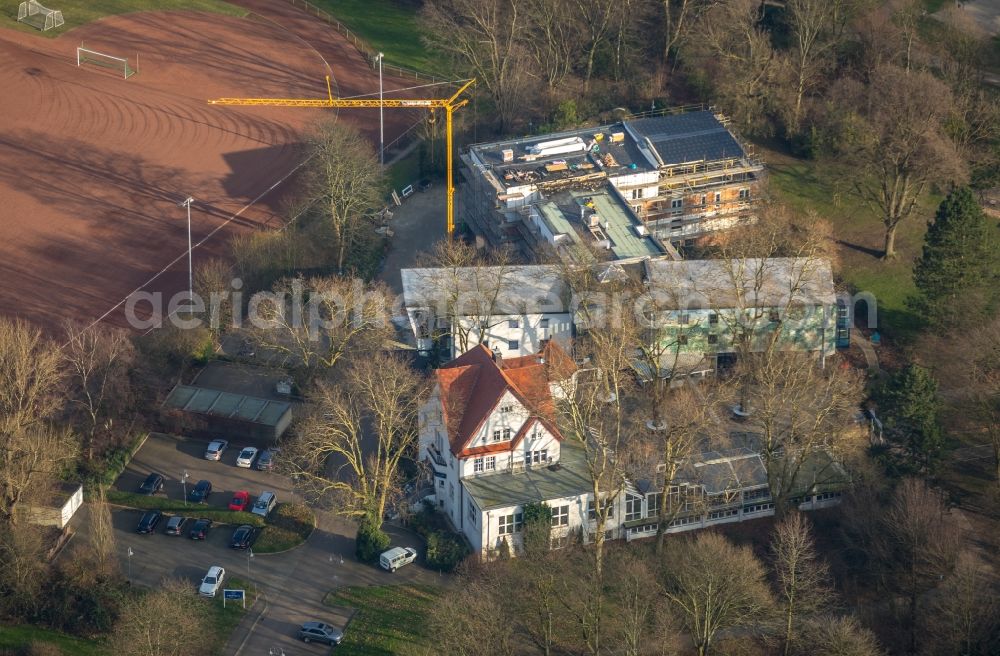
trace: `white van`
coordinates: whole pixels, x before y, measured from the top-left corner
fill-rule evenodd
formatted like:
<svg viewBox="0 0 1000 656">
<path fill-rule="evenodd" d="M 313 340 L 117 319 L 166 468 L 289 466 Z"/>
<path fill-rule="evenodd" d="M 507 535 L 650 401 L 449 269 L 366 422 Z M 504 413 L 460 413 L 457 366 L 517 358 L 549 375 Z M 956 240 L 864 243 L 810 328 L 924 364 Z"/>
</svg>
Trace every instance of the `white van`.
<svg viewBox="0 0 1000 656">
<path fill-rule="evenodd" d="M 396 547 L 388 550 L 381 554 L 379 559 L 380 565 L 383 569 L 393 572 L 397 569 L 414 561 L 417 556 L 417 552 L 411 548 L 404 548 Z"/>
<path fill-rule="evenodd" d="M 277 504 L 275 492 L 264 491 L 259 495 L 252 508 L 251 512 L 265 518 Z"/>
</svg>

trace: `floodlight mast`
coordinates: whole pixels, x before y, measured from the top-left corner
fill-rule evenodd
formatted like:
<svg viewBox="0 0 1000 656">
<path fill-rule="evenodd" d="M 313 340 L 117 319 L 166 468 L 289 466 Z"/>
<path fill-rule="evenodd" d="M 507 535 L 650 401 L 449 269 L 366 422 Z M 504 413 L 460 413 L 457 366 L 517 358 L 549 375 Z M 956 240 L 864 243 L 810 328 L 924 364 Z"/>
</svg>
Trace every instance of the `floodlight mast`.
<svg viewBox="0 0 1000 656">
<path fill-rule="evenodd" d="M 188 196 L 185 200 L 178 204 L 179 207 L 187 207 L 187 213 L 188 250 L 189 278 L 189 296 L 188 298 L 189 304 L 192 304 L 194 299 L 193 290 L 193 276 L 192 253 L 191 215 L 191 205 L 194 201 L 194 197 Z"/>
<path fill-rule="evenodd" d="M 446 99 L 375 99 L 367 98 L 345 99 L 333 97 L 329 75 L 326 79 L 328 99 L 263 98 L 221 98 L 207 101 L 211 104 L 246 106 L 309 107 L 318 108 L 396 108 L 419 108 L 431 110 L 444 109 L 446 114 L 447 166 L 447 207 L 446 214 L 447 234 L 450 239 L 454 232 L 454 199 L 453 158 L 453 112 L 469 104 L 469 98 L 458 99 L 461 95 L 477 82 L 475 78 L 465 80 L 456 92 Z"/>
</svg>

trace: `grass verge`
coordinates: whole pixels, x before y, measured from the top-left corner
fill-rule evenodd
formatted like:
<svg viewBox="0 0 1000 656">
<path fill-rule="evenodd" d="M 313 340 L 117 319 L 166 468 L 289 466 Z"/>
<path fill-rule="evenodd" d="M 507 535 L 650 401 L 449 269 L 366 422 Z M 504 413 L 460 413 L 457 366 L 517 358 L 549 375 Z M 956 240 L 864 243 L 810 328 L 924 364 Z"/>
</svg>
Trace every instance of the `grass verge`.
<svg viewBox="0 0 1000 656">
<path fill-rule="evenodd" d="M 383 656 L 390 653 L 399 656 L 415 656 L 426 653 L 433 648 L 433 640 L 427 620 L 431 609 L 443 590 L 435 587 L 423 585 L 402 585 L 398 586 L 380 586 L 350 587 L 327 596 L 324 601 L 326 605 L 356 609 L 356 613 L 345 633 L 344 640 L 337 650 L 338 656 Z"/>
<path fill-rule="evenodd" d="M 42 643 L 56 647 L 64 656 L 109 656 L 111 652 L 105 646 L 94 640 L 87 640 L 64 634 L 60 632 L 32 625 L 19 625 L 15 626 L 0 626 L 0 654 L 15 654 L 34 643 Z"/>
<path fill-rule="evenodd" d="M 226 643 L 246 613 L 241 603 L 230 601 L 225 602 L 225 608 L 223 597 L 221 593 L 207 603 L 207 610 L 209 623 L 213 628 L 213 653 L 222 654 Z M 245 589 L 247 611 L 256 599 L 257 591 L 254 585 L 236 577 L 227 577 L 223 587 L 227 589 Z"/>
<path fill-rule="evenodd" d="M 78 26 L 112 15 L 143 11 L 196 10 L 235 16 L 245 16 L 249 13 L 244 9 L 219 0 L 54 0 L 42 3 L 49 8 L 62 11 L 65 23 L 62 27 L 42 32 L 31 26 L 16 22 L 20 0 L 0 0 L 0 15 L 10 20 L 0 20 L 0 25 L 10 28 L 33 33 L 48 37 L 56 37 Z"/>
<path fill-rule="evenodd" d="M 305 542 L 316 526 L 316 518 L 314 512 L 307 505 L 299 503 L 279 503 L 267 518 L 265 527 L 254 544 L 253 549 L 255 553 L 275 553 L 289 550 Z"/>
<path fill-rule="evenodd" d="M 422 42 L 417 20 L 417 10 L 414 3 L 404 3 L 397 0 L 312 0 L 313 4 L 327 11 L 377 51 L 383 52 L 387 63 L 429 73 L 442 72 L 446 70 L 441 58 L 427 48 Z"/>
<path fill-rule="evenodd" d="M 116 490 L 107 490 L 106 497 L 109 503 L 142 510 L 150 510 L 157 509 L 170 514 L 211 519 L 214 523 L 227 524 L 246 524 L 258 527 L 264 527 L 264 520 L 259 516 L 251 513 L 217 509 L 213 509 L 202 504 L 190 503 L 186 507 L 183 501 L 168 499 L 158 496 L 150 496 Z"/>
</svg>

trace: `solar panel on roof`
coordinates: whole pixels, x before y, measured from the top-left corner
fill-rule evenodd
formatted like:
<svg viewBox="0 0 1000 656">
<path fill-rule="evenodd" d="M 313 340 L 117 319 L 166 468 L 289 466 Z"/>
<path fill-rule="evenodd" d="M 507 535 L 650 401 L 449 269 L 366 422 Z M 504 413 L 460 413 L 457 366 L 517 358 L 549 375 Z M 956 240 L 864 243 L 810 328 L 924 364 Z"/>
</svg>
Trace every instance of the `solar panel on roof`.
<svg viewBox="0 0 1000 656">
<path fill-rule="evenodd" d="M 629 122 L 629 126 L 641 136 L 649 139 L 660 158 L 666 164 L 675 164 L 705 160 L 712 160 L 743 157 L 745 152 L 728 130 L 711 112 L 702 111 L 670 116 L 647 118 Z"/>
</svg>

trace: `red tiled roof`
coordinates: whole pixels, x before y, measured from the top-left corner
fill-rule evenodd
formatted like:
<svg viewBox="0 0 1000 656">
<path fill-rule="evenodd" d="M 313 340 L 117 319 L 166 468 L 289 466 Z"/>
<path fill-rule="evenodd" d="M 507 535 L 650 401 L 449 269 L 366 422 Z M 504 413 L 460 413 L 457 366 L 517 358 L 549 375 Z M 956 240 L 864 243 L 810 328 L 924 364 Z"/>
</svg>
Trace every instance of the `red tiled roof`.
<svg viewBox="0 0 1000 656">
<path fill-rule="evenodd" d="M 524 427 L 513 441 L 487 445 L 468 449 L 468 445 L 494 410 L 506 391 L 510 391 L 533 415 L 546 419 L 545 425 L 558 439 L 562 438 L 554 426 L 554 406 L 549 387 L 546 366 L 539 362 L 538 356 L 526 356 L 497 362 L 489 349 L 481 344 L 441 367 L 436 373 L 440 389 L 443 417 L 448 433 L 451 450 L 457 457 L 510 450 L 523 438 Z M 526 427 L 533 422 L 528 420 Z"/>
</svg>

